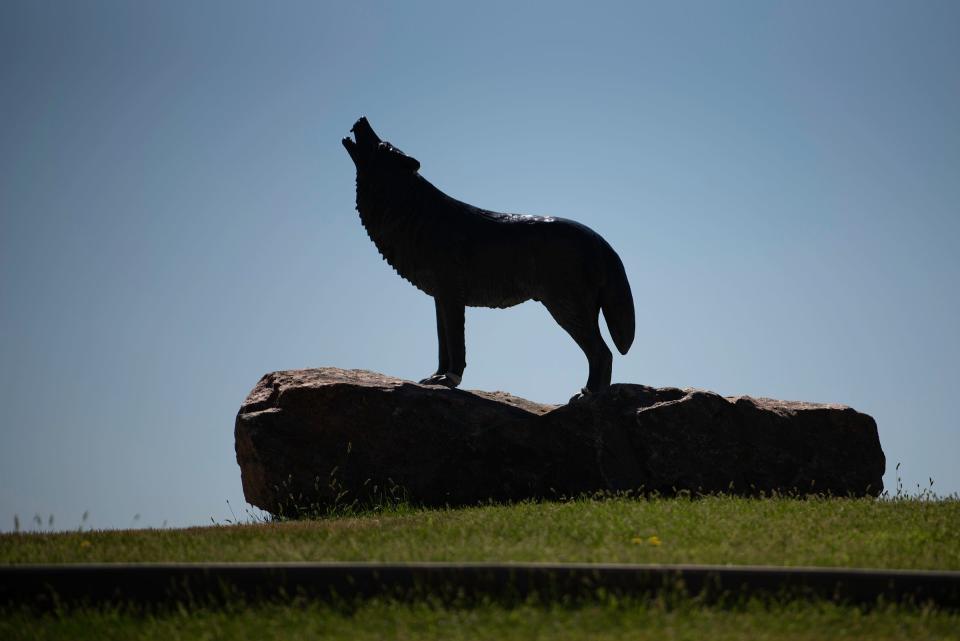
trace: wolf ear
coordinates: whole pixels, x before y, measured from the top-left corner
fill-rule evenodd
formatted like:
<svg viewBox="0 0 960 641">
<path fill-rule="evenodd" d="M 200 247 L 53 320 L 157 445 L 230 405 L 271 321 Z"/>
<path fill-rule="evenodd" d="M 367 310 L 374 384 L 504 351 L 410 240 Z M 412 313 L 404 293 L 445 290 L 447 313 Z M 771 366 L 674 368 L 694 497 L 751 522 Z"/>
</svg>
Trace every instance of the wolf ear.
<svg viewBox="0 0 960 641">
<path fill-rule="evenodd" d="M 377 151 L 380 155 L 389 159 L 389 161 L 412 173 L 418 171 L 420 167 L 419 161 L 412 157 L 405 154 L 400 150 L 388 142 L 382 142 L 378 144 Z"/>
</svg>

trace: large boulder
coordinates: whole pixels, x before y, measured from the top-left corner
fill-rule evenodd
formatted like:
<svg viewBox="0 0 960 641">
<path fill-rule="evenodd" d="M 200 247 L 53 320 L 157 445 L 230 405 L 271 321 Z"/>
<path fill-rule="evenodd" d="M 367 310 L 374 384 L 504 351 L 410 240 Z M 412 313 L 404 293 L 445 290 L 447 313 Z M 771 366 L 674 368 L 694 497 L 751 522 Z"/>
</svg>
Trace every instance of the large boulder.
<svg viewBox="0 0 960 641">
<path fill-rule="evenodd" d="M 729 493 L 749 495 L 826 493 L 842 496 L 876 496 L 882 491 L 885 460 L 873 418 L 845 406 L 718 395 L 707 391 L 620 384 L 575 403 L 558 406 L 538 404 L 501 392 L 466 391 L 421 385 L 368 371 L 324 368 L 275 372 L 263 376 L 245 400 L 234 423 L 236 450 L 246 501 L 273 514 L 293 514 L 401 498 L 418 505 L 465 505 L 488 501 L 561 498 L 602 491 Z"/>
</svg>

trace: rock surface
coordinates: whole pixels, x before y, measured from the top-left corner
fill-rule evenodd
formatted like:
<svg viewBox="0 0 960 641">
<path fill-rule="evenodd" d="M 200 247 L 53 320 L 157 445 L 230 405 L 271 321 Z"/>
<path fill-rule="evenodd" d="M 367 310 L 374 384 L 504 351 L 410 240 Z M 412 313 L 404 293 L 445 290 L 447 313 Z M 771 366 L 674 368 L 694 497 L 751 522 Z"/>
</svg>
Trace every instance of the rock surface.
<svg viewBox="0 0 960 641">
<path fill-rule="evenodd" d="M 571 496 L 600 491 L 621 491 L 759 494 L 772 492 L 872 496 L 881 493 L 885 461 L 873 418 L 847 407 L 741 396 L 726 398 L 707 391 L 618 384 L 585 400 L 561 406 L 541 405 L 501 392 L 490 393 L 425 386 L 367 371 L 326 368 L 275 372 L 265 375 L 248 395 L 235 420 L 236 452 L 247 502 L 276 515 L 372 500 L 402 493 L 411 503 L 436 506 Z"/>
</svg>

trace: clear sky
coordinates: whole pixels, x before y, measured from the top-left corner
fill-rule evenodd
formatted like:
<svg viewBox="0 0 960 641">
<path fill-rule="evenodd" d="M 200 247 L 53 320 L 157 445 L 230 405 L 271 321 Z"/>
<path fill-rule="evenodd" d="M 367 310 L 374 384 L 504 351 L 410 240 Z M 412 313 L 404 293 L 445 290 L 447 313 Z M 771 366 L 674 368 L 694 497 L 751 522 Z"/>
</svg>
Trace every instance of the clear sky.
<svg viewBox="0 0 960 641">
<path fill-rule="evenodd" d="M 517 3 L 211 2 L 60 2 L 7 0 L 0 7 L 0 530 L 54 515 L 56 528 L 90 527 L 197 525 L 246 515 L 232 435 L 235 413 L 250 388 L 269 370 L 323 366 L 371 369 L 414 380 L 434 371 L 436 346 L 432 300 L 395 275 L 368 240 L 354 209 L 354 167 L 338 141 L 364 113 L 381 135 L 421 161 L 423 176 L 454 197 L 494 210 L 555 215 L 580 220 L 606 237 L 622 257 L 635 294 L 638 336 L 628 356 L 614 359 L 614 381 L 711 389 L 719 392 L 848 404 L 877 418 L 892 489 L 898 461 L 907 490 L 932 478 L 940 494 L 960 492 L 960 425 L 956 404 L 960 367 L 960 4 L 954 1 Z M 586 381 L 586 362 L 581 352 L 537 303 L 506 310 L 467 309 L 467 389 L 502 389 L 541 402 L 563 402 Z"/>
</svg>

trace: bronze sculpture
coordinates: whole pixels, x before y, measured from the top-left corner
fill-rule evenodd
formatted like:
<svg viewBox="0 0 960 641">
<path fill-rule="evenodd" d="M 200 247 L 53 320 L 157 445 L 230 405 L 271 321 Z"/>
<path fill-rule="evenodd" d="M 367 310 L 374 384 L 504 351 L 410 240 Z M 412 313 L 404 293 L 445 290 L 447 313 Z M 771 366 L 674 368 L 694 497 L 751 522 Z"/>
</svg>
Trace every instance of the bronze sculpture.
<svg viewBox="0 0 960 641">
<path fill-rule="evenodd" d="M 541 302 L 584 352 L 589 362 L 589 377 L 582 394 L 594 393 L 610 385 L 613 358 L 600 333 L 598 319 L 601 309 L 617 349 L 625 355 L 634 339 L 635 320 L 632 293 L 620 258 L 603 238 L 583 224 L 562 218 L 498 213 L 478 208 L 446 195 L 419 174 L 420 162 L 379 138 L 363 116 L 350 128 L 355 137 L 341 140 L 356 166 L 357 209 L 362 223 L 381 254 L 398 274 L 435 299 L 440 359 L 436 373 L 419 382 L 456 387 L 460 383 L 465 367 L 464 315 L 466 306 L 506 308 L 531 299 Z"/>
</svg>

